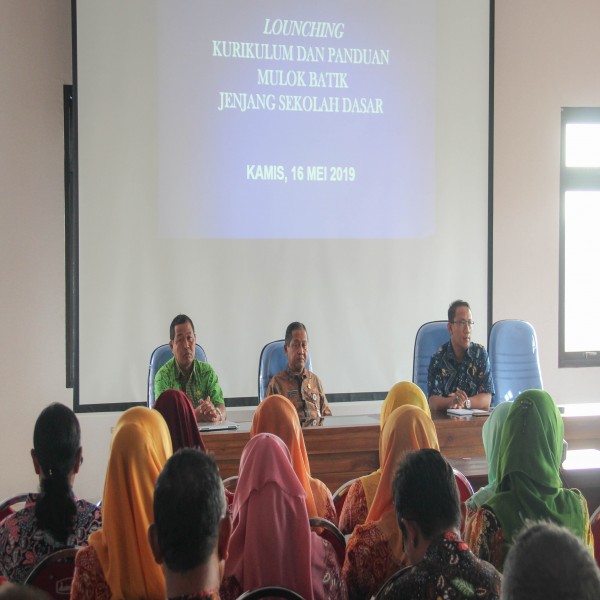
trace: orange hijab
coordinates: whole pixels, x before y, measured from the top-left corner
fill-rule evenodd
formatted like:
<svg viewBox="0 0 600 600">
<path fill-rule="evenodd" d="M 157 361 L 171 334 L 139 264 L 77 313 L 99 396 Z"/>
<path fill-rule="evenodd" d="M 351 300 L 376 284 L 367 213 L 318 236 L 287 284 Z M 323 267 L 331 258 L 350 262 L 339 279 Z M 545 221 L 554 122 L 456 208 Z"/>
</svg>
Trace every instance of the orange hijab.
<svg viewBox="0 0 600 600">
<path fill-rule="evenodd" d="M 403 563 L 404 555 L 401 533 L 397 521 L 393 498 L 393 481 L 401 459 L 407 452 L 424 448 L 440 449 L 434 424 L 430 417 L 421 409 L 411 405 L 405 405 L 394 410 L 386 420 L 380 439 L 381 478 L 365 523 L 376 523 L 390 547 L 397 561 Z"/>
<path fill-rule="evenodd" d="M 89 543 L 95 550 L 114 599 L 138 598 L 165 599 L 165 581 L 161 568 L 155 561 L 148 542 L 148 527 L 153 521 L 153 495 L 156 479 L 172 452 L 169 430 L 165 421 L 158 411 L 142 407 L 136 407 L 123 412 L 114 429 L 103 495 L 103 528 L 90 536 Z"/>
<path fill-rule="evenodd" d="M 411 382 L 399 382 L 392 387 L 386 397 L 381 407 L 380 420 L 380 428 L 382 432 L 385 424 L 385 423 L 393 411 L 401 406 L 412 405 L 420 408 L 425 411 L 428 416 L 431 416 L 430 409 L 426 398 L 420 387 Z M 367 508 L 371 507 L 381 476 L 381 466 L 383 463 L 383 457 L 381 447 L 381 433 L 380 435 L 380 468 L 369 475 L 359 478 L 365 493 L 367 504 Z"/>
<path fill-rule="evenodd" d="M 279 395 L 273 395 L 264 399 L 259 405 L 254 415 L 250 433 L 251 438 L 260 433 L 270 433 L 279 437 L 289 449 L 291 457 L 292 466 L 306 494 L 306 503 L 309 517 L 323 516 L 323 508 L 327 502 L 327 497 L 321 498 L 314 493 L 318 493 L 319 486 L 313 483 L 319 481 L 311 478 L 310 467 L 302 431 L 296 408 L 286 397 Z"/>
</svg>

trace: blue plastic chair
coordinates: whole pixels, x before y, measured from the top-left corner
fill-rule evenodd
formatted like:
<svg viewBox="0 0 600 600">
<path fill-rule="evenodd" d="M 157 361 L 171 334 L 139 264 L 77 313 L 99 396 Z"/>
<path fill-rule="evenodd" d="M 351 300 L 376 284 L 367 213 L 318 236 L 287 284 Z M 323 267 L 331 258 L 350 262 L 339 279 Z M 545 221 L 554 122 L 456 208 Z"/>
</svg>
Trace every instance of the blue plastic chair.
<svg viewBox="0 0 600 600">
<path fill-rule="evenodd" d="M 417 332 L 415 341 L 413 363 L 413 382 L 418 385 L 427 397 L 427 388 L 428 370 L 432 355 L 440 348 L 440 346 L 450 340 L 450 334 L 447 327 L 448 321 L 432 321 L 422 325 Z"/>
<path fill-rule="evenodd" d="M 521 320 L 502 320 L 494 323 L 490 331 L 489 348 L 489 355 L 495 389 L 495 393 L 492 404 L 495 405 L 503 401 L 512 401 L 523 391 L 529 389 L 543 389 L 541 371 L 539 361 L 537 337 L 533 326 L 528 322 Z"/>
<path fill-rule="evenodd" d="M 150 409 L 153 405 L 155 400 L 154 395 L 154 381 L 157 371 L 174 356 L 168 343 L 156 348 L 153 352 L 150 359 L 148 376 L 147 391 L 148 406 Z M 202 362 L 207 362 L 205 351 L 200 345 L 196 344 L 195 351 L 195 358 Z"/>
<path fill-rule="evenodd" d="M 272 377 L 279 372 L 285 369 L 288 363 L 284 348 L 284 339 L 271 342 L 264 346 L 261 352 L 259 360 L 258 381 L 258 398 L 260 403 L 265 398 L 267 387 Z M 310 355 L 308 354 L 305 368 L 312 371 L 312 365 Z"/>
</svg>

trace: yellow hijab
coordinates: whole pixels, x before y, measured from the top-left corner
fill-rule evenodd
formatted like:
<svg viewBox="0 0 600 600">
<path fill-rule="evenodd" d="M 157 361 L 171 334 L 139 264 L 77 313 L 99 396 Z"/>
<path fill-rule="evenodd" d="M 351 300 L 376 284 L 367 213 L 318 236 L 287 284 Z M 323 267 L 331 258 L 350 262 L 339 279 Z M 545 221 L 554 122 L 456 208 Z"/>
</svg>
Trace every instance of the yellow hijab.
<svg viewBox="0 0 600 600">
<path fill-rule="evenodd" d="M 142 407 L 136 407 L 123 412 L 114 429 L 103 495 L 103 528 L 90 536 L 89 543 L 95 550 L 114 599 L 144 598 L 161 600 L 165 598 L 165 581 L 161 568 L 155 561 L 148 542 L 148 527 L 153 521 L 153 493 L 156 480 L 172 451 L 171 439 L 166 422 L 158 411 Z"/>
<path fill-rule="evenodd" d="M 410 405 L 405 405 L 394 410 L 386 420 L 380 439 L 381 478 L 365 523 L 376 522 L 384 537 L 388 542 L 397 562 L 403 562 L 404 554 L 400 530 L 397 522 L 393 498 L 393 481 L 399 465 L 404 455 L 408 452 L 425 448 L 440 449 L 434 424 L 430 417 L 420 408 Z"/>
<path fill-rule="evenodd" d="M 391 388 L 384 401 L 381 408 L 380 419 L 380 429 L 383 430 L 386 421 L 393 411 L 401 406 L 411 405 L 422 409 L 430 417 L 431 415 L 428 403 L 426 398 L 420 387 L 411 382 L 398 382 Z M 380 436 L 380 468 L 369 475 L 360 478 L 365 494 L 367 502 L 367 508 L 370 508 L 374 498 L 381 476 L 381 467 L 383 459 L 381 447 L 381 434 Z"/>
<path fill-rule="evenodd" d="M 250 433 L 251 438 L 260 433 L 270 433 L 280 438 L 288 448 L 291 456 L 292 466 L 306 493 L 306 503 L 309 517 L 323 516 L 322 506 L 327 498 L 315 498 L 314 494 L 317 493 L 318 487 L 313 484 L 314 480 L 311 476 L 310 466 L 303 435 L 297 411 L 289 399 L 280 395 L 273 395 L 264 399 L 259 405 L 254 415 Z"/>
</svg>

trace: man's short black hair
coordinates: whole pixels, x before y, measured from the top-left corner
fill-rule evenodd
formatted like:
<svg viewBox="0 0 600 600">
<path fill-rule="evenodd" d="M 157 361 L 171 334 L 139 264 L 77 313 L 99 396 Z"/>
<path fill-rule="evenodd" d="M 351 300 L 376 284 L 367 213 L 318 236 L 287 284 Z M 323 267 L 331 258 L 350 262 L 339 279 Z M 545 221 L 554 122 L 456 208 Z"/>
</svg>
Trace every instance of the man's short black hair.
<svg viewBox="0 0 600 600">
<path fill-rule="evenodd" d="M 461 517 L 460 500 L 453 469 L 439 451 L 428 448 L 408 453 L 401 462 L 394 480 L 394 501 L 398 523 L 403 519 L 415 521 L 427 539 L 431 539 L 435 536 L 446 531 L 460 528 Z"/>
<path fill-rule="evenodd" d="M 468 302 L 459 299 L 451 303 L 448 309 L 448 322 L 453 323 L 455 318 L 456 310 L 461 307 L 467 307 L 470 311 L 470 306 Z"/>
<path fill-rule="evenodd" d="M 292 322 L 287 326 L 285 334 L 285 345 L 288 347 L 292 339 L 293 332 L 297 330 L 303 330 L 307 332 L 306 328 L 304 324 L 300 322 Z M 308 332 L 307 337 L 308 339 Z"/>
<path fill-rule="evenodd" d="M 158 545 L 166 566 L 173 572 L 183 573 L 207 562 L 218 541 L 220 521 L 225 514 L 226 506 L 223 486 L 217 466 L 212 457 L 196 449 L 185 448 L 178 451 L 168 460 L 157 480 L 154 493 L 153 507 Z"/>
<path fill-rule="evenodd" d="M 591 600 L 600 598 L 600 572 L 588 549 L 575 535 L 565 528 L 551 523 L 540 522 L 526 525 L 515 539 L 505 561 L 503 577 L 501 598 L 507 600 L 559 600 Z"/>
<path fill-rule="evenodd" d="M 194 325 L 190 317 L 184 314 L 178 314 L 172 321 L 170 327 L 170 340 L 173 341 L 175 336 L 175 326 L 183 324 L 190 323 L 192 329 L 195 333 Z"/>
</svg>

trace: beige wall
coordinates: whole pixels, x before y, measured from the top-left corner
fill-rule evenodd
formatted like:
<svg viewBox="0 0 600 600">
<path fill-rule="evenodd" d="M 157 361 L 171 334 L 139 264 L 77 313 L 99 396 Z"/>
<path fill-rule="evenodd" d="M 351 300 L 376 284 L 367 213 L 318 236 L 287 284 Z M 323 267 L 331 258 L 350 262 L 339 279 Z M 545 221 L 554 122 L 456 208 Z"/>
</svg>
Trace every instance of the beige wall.
<svg viewBox="0 0 600 600">
<path fill-rule="evenodd" d="M 3 342 L 0 354 L 0 499 L 14 493 L 35 489 L 36 480 L 29 456 L 34 422 L 41 409 L 55 400 L 72 406 L 72 394 L 65 386 L 64 205 L 63 160 L 63 85 L 71 82 L 70 0 L 3 0 L 0 4 L 0 160 L 0 250 L 1 254 L 0 277 L 2 296 L 0 303 L 0 330 Z M 85 462 L 75 488 L 80 494 L 95 497 L 101 494 L 111 425 L 116 415 L 91 416 L 85 415 L 80 418 L 82 424 Z"/>
<path fill-rule="evenodd" d="M 71 406 L 72 393 L 64 388 L 64 222 L 62 85 L 71 82 L 70 59 L 70 0 L 1 0 L 0 9 L 2 32 L 0 39 L 0 177 L 1 211 L 0 226 L 1 272 L 0 330 L 4 342 L 0 351 L 0 497 L 35 488 L 36 481 L 28 456 L 35 417 L 46 404 L 57 400 Z M 597 401 L 599 369 L 559 370 L 557 366 L 558 262 L 558 189 L 560 106 L 599 105 L 600 80 L 590 66 L 600 54 L 600 4 L 594 0 L 503 0 L 497 2 L 496 61 L 494 319 L 518 317 L 532 321 L 538 332 L 545 385 L 559 402 Z M 75 486 L 80 495 L 95 499 L 101 495 L 111 427 L 118 415 L 81 415 L 85 461 Z"/>
<path fill-rule="evenodd" d="M 600 4 L 595 0 L 500 0 L 496 5 L 495 120 L 494 137 L 494 319 L 522 318 L 534 323 L 538 336 L 544 386 L 559 403 L 599 401 L 600 368 L 558 369 L 559 219 L 560 109 L 564 106 L 598 106 L 600 102 L 600 80 L 594 66 L 600 51 Z"/>
</svg>

